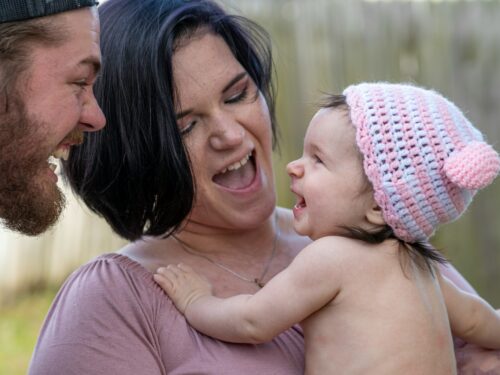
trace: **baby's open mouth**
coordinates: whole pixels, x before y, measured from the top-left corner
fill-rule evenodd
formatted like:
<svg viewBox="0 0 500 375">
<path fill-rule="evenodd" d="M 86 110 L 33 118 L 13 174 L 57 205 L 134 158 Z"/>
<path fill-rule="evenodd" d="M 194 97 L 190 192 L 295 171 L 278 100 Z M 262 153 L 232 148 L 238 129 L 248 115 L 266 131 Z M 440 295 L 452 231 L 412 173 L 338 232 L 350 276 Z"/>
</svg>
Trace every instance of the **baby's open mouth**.
<svg viewBox="0 0 500 375">
<path fill-rule="evenodd" d="M 295 208 L 303 208 L 307 206 L 304 198 L 303 197 L 299 197 L 298 196 L 297 201 L 295 205 Z"/>
<path fill-rule="evenodd" d="M 254 181 L 256 173 L 255 157 L 251 151 L 240 160 L 230 165 L 219 173 L 213 176 L 212 180 L 217 184 L 226 188 L 235 190 L 239 189 L 243 189 L 249 186 Z"/>
</svg>

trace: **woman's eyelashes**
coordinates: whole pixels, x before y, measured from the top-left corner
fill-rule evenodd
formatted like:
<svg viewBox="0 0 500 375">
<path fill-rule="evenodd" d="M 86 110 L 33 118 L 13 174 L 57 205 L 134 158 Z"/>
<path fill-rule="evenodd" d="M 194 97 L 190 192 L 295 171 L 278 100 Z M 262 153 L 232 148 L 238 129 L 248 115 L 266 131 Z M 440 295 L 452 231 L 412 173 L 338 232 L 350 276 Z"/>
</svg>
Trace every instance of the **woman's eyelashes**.
<svg viewBox="0 0 500 375">
<path fill-rule="evenodd" d="M 226 104 L 231 104 L 238 103 L 246 99 L 248 95 L 248 85 L 245 85 L 245 86 L 241 91 L 227 99 L 225 101 Z"/>
<path fill-rule="evenodd" d="M 193 120 L 192 120 L 183 125 L 181 124 L 180 128 L 180 132 L 181 136 L 187 135 L 189 133 L 193 130 L 196 125 L 198 121 L 195 119 Z"/>
</svg>

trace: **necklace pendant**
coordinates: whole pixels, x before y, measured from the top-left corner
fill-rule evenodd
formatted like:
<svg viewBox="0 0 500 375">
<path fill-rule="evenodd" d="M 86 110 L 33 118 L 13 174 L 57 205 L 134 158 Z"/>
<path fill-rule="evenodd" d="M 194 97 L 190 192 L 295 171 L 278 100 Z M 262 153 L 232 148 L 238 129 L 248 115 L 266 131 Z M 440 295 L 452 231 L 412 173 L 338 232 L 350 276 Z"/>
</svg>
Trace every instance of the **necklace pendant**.
<svg viewBox="0 0 500 375">
<path fill-rule="evenodd" d="M 256 278 L 255 277 L 254 282 L 259 288 L 263 288 L 265 284 L 265 283 Z"/>
</svg>

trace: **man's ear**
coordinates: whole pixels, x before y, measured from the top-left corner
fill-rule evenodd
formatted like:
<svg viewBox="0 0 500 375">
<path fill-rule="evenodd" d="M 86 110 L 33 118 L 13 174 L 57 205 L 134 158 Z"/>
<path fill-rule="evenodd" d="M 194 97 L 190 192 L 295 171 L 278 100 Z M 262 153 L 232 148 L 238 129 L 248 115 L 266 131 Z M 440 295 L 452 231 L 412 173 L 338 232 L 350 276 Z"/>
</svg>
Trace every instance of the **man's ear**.
<svg viewBox="0 0 500 375">
<path fill-rule="evenodd" d="M 373 207 L 370 207 L 366 213 L 366 219 L 369 223 L 374 225 L 377 226 L 382 226 L 386 225 L 386 223 L 383 217 L 381 208 L 374 202 L 372 206 Z"/>
</svg>

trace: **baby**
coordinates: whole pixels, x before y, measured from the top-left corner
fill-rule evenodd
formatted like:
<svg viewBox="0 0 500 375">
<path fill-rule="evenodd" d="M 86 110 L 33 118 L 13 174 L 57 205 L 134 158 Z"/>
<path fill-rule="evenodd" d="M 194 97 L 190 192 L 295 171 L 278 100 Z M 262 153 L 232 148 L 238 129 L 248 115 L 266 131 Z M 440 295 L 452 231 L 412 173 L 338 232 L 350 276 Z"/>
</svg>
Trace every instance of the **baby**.
<svg viewBox="0 0 500 375">
<path fill-rule="evenodd" d="M 306 133 L 302 157 L 286 166 L 292 180 L 291 189 L 298 198 L 293 210 L 295 231 L 315 240 L 300 252 L 291 264 L 254 295 L 239 295 L 224 299 L 212 296 L 210 284 L 184 265 L 162 267 L 154 277 L 195 329 L 221 340 L 240 343 L 263 343 L 298 322 L 303 328 L 306 346 L 306 374 L 456 374 L 452 334 L 487 348 L 500 349 L 500 315 L 482 299 L 459 290 L 441 274 L 435 264 L 446 260 L 427 241 L 438 225 L 456 219 L 464 212 L 477 190 L 490 184 L 499 172 L 500 160 L 498 155 L 455 105 L 435 92 L 409 85 L 381 83 L 365 83 L 348 87 L 342 95 L 330 96 L 312 120 Z"/>
</svg>

